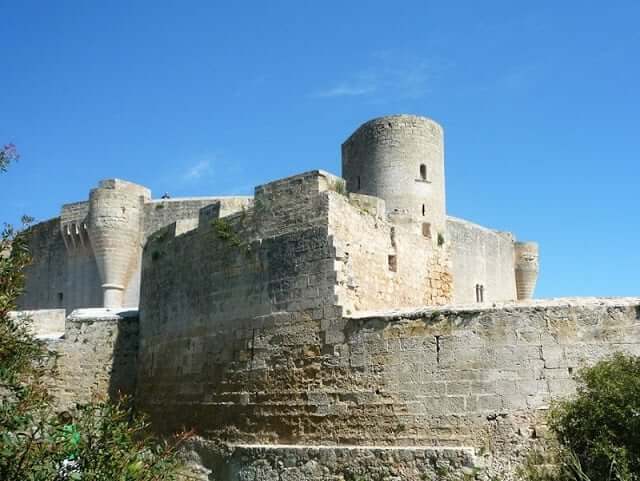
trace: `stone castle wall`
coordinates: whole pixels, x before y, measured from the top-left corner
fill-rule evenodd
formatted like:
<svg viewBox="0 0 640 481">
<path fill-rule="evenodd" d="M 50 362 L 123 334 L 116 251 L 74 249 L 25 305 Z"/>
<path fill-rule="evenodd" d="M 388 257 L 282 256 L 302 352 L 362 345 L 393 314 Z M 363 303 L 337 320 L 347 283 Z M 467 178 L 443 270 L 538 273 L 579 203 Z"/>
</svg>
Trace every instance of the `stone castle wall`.
<svg viewBox="0 0 640 481">
<path fill-rule="evenodd" d="M 514 269 L 514 237 L 511 233 L 494 231 L 470 222 L 452 217 L 447 217 L 446 241 L 451 251 L 452 271 L 454 282 L 454 292 L 453 297 L 456 304 L 477 304 L 475 285 L 483 286 L 483 294 L 484 302 L 490 303 L 517 299 L 516 290 L 516 279 Z"/>
<path fill-rule="evenodd" d="M 103 280 L 98 268 L 93 243 L 89 237 L 89 201 L 63 205 L 61 216 L 35 225 L 30 228 L 30 248 L 33 258 L 31 263 L 26 269 L 26 291 L 18 301 L 21 310 L 55 309 L 64 308 L 68 314 L 77 308 L 103 307 Z M 200 198 L 147 200 L 142 203 L 139 214 L 139 235 L 134 235 L 134 243 L 115 242 L 111 250 L 133 257 L 132 263 L 125 266 L 126 285 L 123 292 L 123 306 L 138 307 L 140 293 L 140 269 L 141 247 L 149 236 L 162 227 L 177 222 L 179 231 L 189 230 L 198 224 L 200 209 L 216 204 L 220 206 L 224 214 L 240 211 L 243 207 L 251 204 L 251 197 L 206 197 Z M 110 192 L 113 216 L 129 217 L 139 208 L 131 209 L 122 203 L 118 191 Z M 117 224 L 103 215 L 99 217 L 107 222 L 106 235 L 117 230 Z M 112 267 L 112 258 L 105 263 Z M 137 196 L 132 202 L 138 203 Z"/>
<path fill-rule="evenodd" d="M 54 309 L 61 308 L 69 311 L 79 307 L 100 306 L 102 299 L 99 274 L 91 250 L 80 245 L 67 249 L 61 227 L 61 218 L 55 218 L 35 225 L 30 228 L 29 246 L 33 261 L 25 268 L 26 282 L 26 290 L 19 300 L 20 309 Z"/>
<path fill-rule="evenodd" d="M 222 218 L 203 211 L 198 229 L 176 236 L 172 225 L 160 231 L 149 240 L 144 252 L 141 304 L 141 339 L 140 368 L 145 380 L 139 387 L 139 398 L 152 411 L 172 410 L 172 415 L 161 417 L 181 423 L 184 403 L 195 402 L 203 407 L 200 416 L 227 416 L 219 410 L 226 402 L 232 385 L 246 380 L 228 376 L 228 362 L 264 366 L 268 353 L 258 345 L 263 341 L 255 335 L 265 326 L 282 326 L 281 339 L 307 339 L 312 352 L 300 356 L 318 355 L 319 323 L 339 318 L 343 310 L 373 309 L 380 305 L 403 306 L 419 305 L 426 301 L 451 299 L 445 284 L 446 264 L 433 263 L 429 240 L 409 229 L 396 230 L 378 215 L 363 208 L 363 199 L 353 200 L 336 189 L 340 179 L 324 172 L 312 172 L 257 187 L 253 208 Z M 390 271 L 389 256 L 393 252 L 397 257 L 396 272 Z M 413 283 L 414 289 L 406 289 L 402 283 Z M 282 392 L 289 391 L 283 379 Z"/>
<path fill-rule="evenodd" d="M 146 239 L 158 230 L 175 222 L 182 220 L 187 222 L 191 222 L 189 230 L 197 226 L 200 210 L 213 204 L 220 203 L 224 216 L 241 210 L 243 206 L 248 207 L 252 202 L 252 197 L 227 197 L 211 196 L 213 197 L 192 198 L 160 199 L 152 200 L 144 204 L 144 238 Z"/>
<path fill-rule="evenodd" d="M 65 338 L 49 345 L 59 354 L 57 382 L 51 386 L 62 410 L 98 396 L 133 392 L 137 383 L 137 405 L 152 414 L 155 427 L 165 430 L 194 426 L 202 439 L 190 447 L 199 470 L 217 481 L 265 479 L 271 476 L 310 480 L 358 478 L 382 480 L 394 475 L 410 481 L 430 479 L 510 478 L 529 448 L 544 439 L 546 430 L 543 417 L 551 399 L 573 394 L 576 370 L 618 351 L 640 355 L 640 298 L 623 299 L 569 299 L 498 305 L 494 307 L 450 307 L 389 311 L 343 317 L 338 310 L 325 309 L 320 320 L 308 312 L 279 312 L 231 322 L 197 326 L 188 332 L 175 327 L 155 352 L 148 343 L 144 325 L 139 337 L 136 313 L 91 309 L 79 311 L 67 319 Z"/>
<path fill-rule="evenodd" d="M 346 313 L 386 308 L 427 305 L 440 305 L 452 301 L 453 291 L 449 251 L 447 245 L 437 246 L 430 237 L 405 224 L 392 224 L 386 220 L 383 201 L 377 205 L 377 210 L 369 203 L 362 202 L 361 196 L 350 194 L 346 196 L 331 196 L 329 208 L 329 230 L 336 251 L 337 291 L 339 305 L 343 307 Z"/>
<path fill-rule="evenodd" d="M 55 358 L 56 376 L 50 380 L 49 390 L 56 400 L 56 409 L 61 410 L 72 410 L 77 405 L 97 399 L 117 399 L 122 395 L 134 395 L 137 377 L 137 359 L 139 339 L 138 330 L 138 311 L 114 310 L 96 308 L 75 310 L 65 321 L 64 338 L 47 340 L 48 348 L 56 354 Z"/>
<path fill-rule="evenodd" d="M 295 459 L 304 459 L 309 445 L 329 453 L 331 446 L 401 446 L 410 460 L 419 447 L 471 448 L 479 458 L 471 466 L 485 466 L 486 474 L 512 473 L 529 446 L 545 436 L 543 415 L 551 399 L 572 394 L 576 369 L 618 351 L 640 355 L 640 299 L 594 299 L 546 301 L 473 308 L 448 307 L 380 313 L 357 317 L 327 316 L 319 320 L 303 313 L 282 312 L 203 328 L 198 338 L 175 331 L 155 354 L 148 353 L 143 339 L 140 361 L 138 399 L 142 407 L 151 411 L 156 425 L 164 429 L 195 425 L 202 436 L 237 445 L 260 445 L 268 450 L 299 446 Z"/>
</svg>

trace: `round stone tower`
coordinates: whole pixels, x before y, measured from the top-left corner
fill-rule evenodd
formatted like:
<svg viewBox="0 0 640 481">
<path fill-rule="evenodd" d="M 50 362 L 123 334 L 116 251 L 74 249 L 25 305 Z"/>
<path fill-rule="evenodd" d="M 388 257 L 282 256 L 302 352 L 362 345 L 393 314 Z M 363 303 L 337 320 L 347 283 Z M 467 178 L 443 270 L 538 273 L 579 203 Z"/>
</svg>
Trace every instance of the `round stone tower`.
<svg viewBox="0 0 640 481">
<path fill-rule="evenodd" d="M 117 179 L 101 180 L 98 187 L 90 191 L 88 222 L 87 229 L 102 282 L 104 307 L 123 307 L 123 294 L 140 262 L 143 230 L 143 203 L 150 198 L 150 190 L 139 185 Z"/>
<path fill-rule="evenodd" d="M 376 196 L 385 200 L 390 219 L 401 222 L 413 221 L 421 223 L 423 232 L 436 238 L 438 233 L 444 233 L 446 225 L 443 129 L 439 124 L 428 118 L 410 115 L 392 115 L 371 120 L 359 127 L 342 145 L 342 175 L 347 183 L 347 191 Z"/>
<path fill-rule="evenodd" d="M 516 286 L 517 296 L 518 300 L 526 300 L 532 298 L 537 280 L 539 269 L 539 251 L 538 244 L 534 242 L 515 242 L 515 266 Z"/>
</svg>

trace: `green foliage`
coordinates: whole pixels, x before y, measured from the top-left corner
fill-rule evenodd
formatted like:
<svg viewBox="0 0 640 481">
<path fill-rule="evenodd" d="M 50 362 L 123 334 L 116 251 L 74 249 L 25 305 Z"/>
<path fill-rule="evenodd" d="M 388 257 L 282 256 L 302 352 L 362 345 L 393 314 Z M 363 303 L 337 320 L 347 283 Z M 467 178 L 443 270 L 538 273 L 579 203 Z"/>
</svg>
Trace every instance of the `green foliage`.
<svg viewBox="0 0 640 481">
<path fill-rule="evenodd" d="M 237 247 L 241 245 L 241 241 L 231 225 L 227 220 L 223 219 L 215 219 L 212 223 L 215 232 L 218 239 L 228 243 L 233 246 Z"/>
<path fill-rule="evenodd" d="M 591 481 L 591 479 L 585 474 L 579 461 L 573 452 L 567 449 L 557 445 L 549 446 L 546 451 L 542 451 L 536 450 L 528 456 L 526 463 L 519 471 L 519 478 L 528 481 Z"/>
<path fill-rule="evenodd" d="M 549 415 L 548 423 L 559 445 L 538 459 L 530 459 L 523 470 L 522 477 L 528 481 L 640 481 L 640 358 L 618 353 L 592 367 L 581 370 L 577 376 L 577 392 L 574 398 L 554 403 Z"/>
<path fill-rule="evenodd" d="M 586 475 L 593 479 L 608 479 L 624 481 L 640 480 L 640 358 L 619 353 L 608 359 L 601 361 L 591 368 L 584 369 L 577 375 L 578 387 L 577 394 L 574 399 L 556 404 L 551 412 L 549 422 L 561 445 L 573 452 L 585 471 Z"/>
<path fill-rule="evenodd" d="M 36 374 L 33 359 L 37 358 L 42 349 L 38 342 L 30 335 L 27 322 L 21 322 L 16 319 L 9 317 L 8 313 L 16 307 L 16 299 L 22 292 L 24 288 L 24 269 L 30 261 L 27 239 L 24 233 L 18 233 L 10 226 L 5 226 L 0 235 L 0 389 L 9 389 L 20 385 L 25 377 L 30 377 Z M 26 226 L 30 219 L 23 217 L 23 222 Z"/>
<path fill-rule="evenodd" d="M 341 195 L 347 195 L 347 191 L 346 184 L 345 180 L 339 178 L 334 181 L 329 182 L 329 190 L 333 191 Z"/>
<path fill-rule="evenodd" d="M 145 436 L 147 425 L 142 418 L 135 416 L 124 400 L 120 403 L 96 402 L 80 407 L 73 417 L 57 416 L 46 408 L 46 403 L 25 410 L 5 409 L 4 404 L 0 415 L 5 429 L 0 436 L 0 480 L 29 480 L 34 481 L 67 480 L 99 481 L 104 480 L 143 481 L 176 479 L 177 459 L 173 449 L 169 444 L 157 441 Z"/>
<path fill-rule="evenodd" d="M 59 416 L 54 411 L 46 386 L 53 373 L 46 361 L 51 357 L 44 346 L 30 334 L 28 322 L 9 316 L 9 311 L 16 309 L 16 301 L 25 286 L 24 270 L 30 261 L 26 231 L 16 231 L 7 225 L 0 234 L 0 481 L 55 481 L 72 480 L 95 481 L 119 480 L 124 481 L 158 481 L 175 479 L 177 462 L 173 447 L 144 435 L 147 425 L 143 419 L 134 415 L 126 403 L 95 402 L 81 407 L 72 415 Z M 1 159 L 0 171 L 6 167 L 5 159 Z M 24 218 L 25 227 L 31 219 Z"/>
<path fill-rule="evenodd" d="M 442 233 L 438 233 L 437 238 L 437 245 L 440 246 L 444 245 L 445 241 L 444 235 Z"/>
</svg>

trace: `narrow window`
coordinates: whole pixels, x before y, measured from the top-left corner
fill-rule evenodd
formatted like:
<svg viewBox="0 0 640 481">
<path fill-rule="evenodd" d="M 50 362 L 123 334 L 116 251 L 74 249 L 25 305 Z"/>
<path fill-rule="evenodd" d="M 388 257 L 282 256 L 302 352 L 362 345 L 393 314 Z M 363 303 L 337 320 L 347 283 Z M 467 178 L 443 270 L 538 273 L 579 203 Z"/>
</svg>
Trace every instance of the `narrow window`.
<svg viewBox="0 0 640 481">
<path fill-rule="evenodd" d="M 357 178 L 357 190 L 359 191 L 361 188 L 361 179 L 359 175 Z"/>
<path fill-rule="evenodd" d="M 479 284 L 476 284 L 475 288 L 476 292 L 476 301 L 480 303 L 484 302 L 484 286 Z"/>
<path fill-rule="evenodd" d="M 484 302 L 484 286 L 482 285 L 480 285 L 480 302 Z"/>
<path fill-rule="evenodd" d="M 420 167 L 420 179 L 423 180 L 427 180 L 427 168 L 425 164 L 421 164 Z"/>
<path fill-rule="evenodd" d="M 389 270 L 393 272 L 397 272 L 397 256 L 395 255 L 389 255 L 388 258 L 388 264 Z"/>
<path fill-rule="evenodd" d="M 425 216 L 426 208 L 425 209 L 425 204 L 422 204 L 422 216 Z"/>
<path fill-rule="evenodd" d="M 430 223 L 422 223 L 422 235 L 427 238 L 431 238 L 431 227 Z"/>
<path fill-rule="evenodd" d="M 63 301 L 63 294 L 62 292 L 58 292 L 57 295 L 58 305 L 61 306 Z"/>
</svg>

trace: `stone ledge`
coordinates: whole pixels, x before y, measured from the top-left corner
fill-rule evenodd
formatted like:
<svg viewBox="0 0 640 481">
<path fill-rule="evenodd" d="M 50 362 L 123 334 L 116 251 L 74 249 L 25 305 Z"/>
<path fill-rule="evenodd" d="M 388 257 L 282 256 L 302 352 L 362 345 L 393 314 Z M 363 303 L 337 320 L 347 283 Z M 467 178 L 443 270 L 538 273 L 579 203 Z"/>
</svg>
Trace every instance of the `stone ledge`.
<svg viewBox="0 0 640 481">
<path fill-rule="evenodd" d="M 219 481 L 252 481 L 275 480 L 304 481 L 349 480 L 422 481 L 484 479 L 485 459 L 481 456 L 476 456 L 473 448 L 463 447 L 384 446 L 320 445 L 219 444 L 198 438 L 189 442 L 186 448 L 186 456 L 189 461 L 188 479 L 205 479 Z"/>
<path fill-rule="evenodd" d="M 83 308 L 74 310 L 67 318 L 67 321 L 73 322 L 90 321 L 100 321 L 128 320 L 137 318 L 139 313 L 137 308 Z"/>
<path fill-rule="evenodd" d="M 570 298 L 559 298 L 478 304 L 430 306 L 401 309 L 374 311 L 361 311 L 346 317 L 353 319 L 368 319 L 372 318 L 385 320 L 406 319 L 415 319 L 436 314 L 447 314 L 484 312 L 497 311 L 501 310 L 506 311 L 552 308 L 581 307 L 587 308 L 610 307 L 627 307 L 640 306 L 640 297 L 621 297 L 617 298 L 601 297 L 574 297 Z"/>
</svg>

